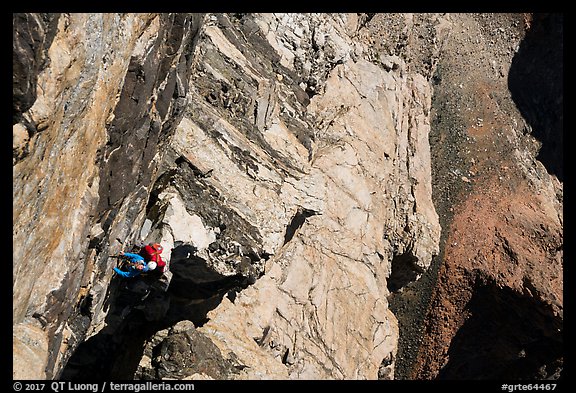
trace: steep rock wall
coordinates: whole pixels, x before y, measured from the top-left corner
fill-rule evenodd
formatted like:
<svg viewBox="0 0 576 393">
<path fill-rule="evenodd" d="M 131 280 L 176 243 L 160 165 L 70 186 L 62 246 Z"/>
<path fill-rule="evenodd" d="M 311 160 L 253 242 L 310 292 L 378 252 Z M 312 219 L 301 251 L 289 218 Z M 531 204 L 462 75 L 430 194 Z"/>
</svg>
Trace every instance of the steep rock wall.
<svg viewBox="0 0 576 393">
<path fill-rule="evenodd" d="M 271 257 L 258 270 L 260 278 L 231 301 L 225 297 L 220 305 L 208 314 L 208 322 L 197 330 L 218 345 L 223 355 L 246 366 L 233 378 L 374 379 L 380 376 L 392 379 L 398 332 L 396 319 L 387 308 L 387 282 L 393 257 L 403 254 L 405 269 L 417 274 L 426 269 L 437 250 L 440 229 L 431 198 L 428 134 L 431 91 L 423 75 L 408 73 L 402 58 L 383 58 L 390 67 L 387 71 L 366 46 L 351 39 L 360 27 L 355 15 L 268 15 L 224 16 L 210 16 L 200 35 L 190 92 L 190 105 L 175 134 L 172 156 L 189 163 L 199 174 L 210 173 L 204 180 L 225 204 L 256 230 L 251 240 L 237 238 L 241 247 L 255 247 Z M 183 196 L 188 212 L 202 218 L 206 228 L 226 227 L 223 237 L 235 226 L 216 210 L 206 214 L 203 203 Z M 180 240 L 187 235 L 181 232 L 169 240 Z M 208 247 L 197 242 L 200 253 Z"/>
<path fill-rule="evenodd" d="M 425 339 L 412 375 L 418 378 L 452 378 L 466 368 L 473 375 L 494 376 L 482 367 L 494 360 L 508 365 L 507 349 L 518 352 L 512 361 L 516 377 L 557 374 L 562 318 L 562 183 L 549 175 L 536 159 L 538 147 L 502 84 L 515 49 L 497 50 L 520 39 L 500 39 L 521 16 L 410 14 L 14 14 L 13 138 L 14 378 L 65 378 L 362 379 L 394 379 L 400 329 L 389 307 L 389 295 L 412 296 L 412 283 L 426 272 L 440 248 L 440 225 L 432 199 L 430 119 L 435 121 L 435 190 L 448 193 L 436 197 L 448 241 L 425 324 Z M 124 281 L 112 276 L 113 255 L 140 241 L 161 241 L 170 267 L 161 282 Z M 521 346 L 497 349 L 515 330 L 498 323 L 484 335 L 477 335 L 485 317 L 497 318 L 534 308 L 534 318 L 519 318 Z M 496 50 L 477 50 L 463 62 L 460 53 L 473 50 L 485 33 Z M 535 123 L 547 142 L 554 137 L 545 120 L 538 111 Z M 477 338 L 492 345 L 486 355 L 472 358 Z M 519 109 L 531 112 L 530 90 L 520 90 Z M 562 175 L 557 161 L 548 170 Z M 434 102 L 430 81 L 436 84 Z"/>
<path fill-rule="evenodd" d="M 353 39 L 367 15 L 205 15 L 198 48 L 193 50 L 200 17 L 186 15 L 32 14 L 14 17 L 16 36 L 13 64 L 32 62 L 34 67 L 17 67 L 14 79 L 14 301 L 15 378 L 54 378 L 80 343 L 109 324 L 111 255 L 143 237 L 143 225 L 148 225 L 148 238 L 158 237 L 169 247 L 190 243 L 209 261 L 217 235 L 237 245 L 236 254 L 252 256 L 245 272 L 255 284 L 232 303 L 226 298 L 199 332 L 214 341 L 226 357 L 232 356 L 254 366 L 238 378 L 376 378 L 383 360 L 391 379 L 397 335 L 395 318 L 388 310 L 386 281 L 394 255 L 404 255 L 408 269 L 420 273 L 437 251 L 439 227 L 431 199 L 428 145 L 430 90 L 425 78 L 407 72 L 401 58 L 389 58 L 384 65 L 370 49 Z M 196 205 L 182 190 L 199 173 L 215 200 Z M 154 180 L 182 166 L 192 168 L 171 191 Z M 166 211 L 173 217 L 190 217 L 185 225 L 167 222 Z M 234 272 L 229 263 L 214 267 L 227 274 Z M 235 331 L 234 324 L 243 323 L 246 329 Z M 31 340 L 39 350 L 28 352 Z M 281 362 L 289 356 L 290 368 Z"/>
<path fill-rule="evenodd" d="M 13 16 L 15 34 L 13 64 L 23 64 L 14 70 L 13 207 L 13 276 L 14 378 L 56 378 L 67 358 L 84 337 L 92 317 L 102 311 L 112 260 L 106 257 L 118 251 L 139 227 L 143 209 L 147 201 L 147 189 L 156 174 L 155 169 L 162 154 L 158 140 L 170 136 L 185 94 L 189 72 L 188 61 L 199 19 L 191 15 L 117 14 L 73 14 L 51 15 L 28 14 Z M 32 353 L 29 348 L 44 348 Z"/>
</svg>

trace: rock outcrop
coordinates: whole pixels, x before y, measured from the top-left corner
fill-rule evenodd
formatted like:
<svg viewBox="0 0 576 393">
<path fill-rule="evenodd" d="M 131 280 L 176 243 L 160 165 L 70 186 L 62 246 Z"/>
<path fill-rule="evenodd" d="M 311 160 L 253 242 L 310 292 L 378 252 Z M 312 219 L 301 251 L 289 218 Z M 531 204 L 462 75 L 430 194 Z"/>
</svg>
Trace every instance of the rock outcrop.
<svg viewBox="0 0 576 393">
<path fill-rule="evenodd" d="M 14 69 L 13 84 L 14 99 L 13 234 L 13 315 L 15 348 L 38 346 L 49 350 L 31 353 L 20 351 L 15 353 L 15 378 L 54 378 L 89 328 L 98 325 L 113 262 L 107 255 L 117 252 L 139 227 L 162 154 L 162 145 L 173 132 L 185 103 L 190 56 L 200 17 L 187 15 L 111 14 L 17 15 L 13 17 L 15 34 L 13 58 Z"/>
<path fill-rule="evenodd" d="M 364 59 L 366 48 L 350 40 L 356 28 L 350 16 L 266 15 L 237 19 L 219 15 L 203 28 L 197 47 L 198 59 L 190 87 L 190 108 L 178 128 L 172 145 L 174 155 L 201 174 L 210 173 L 204 182 L 211 187 L 201 198 L 216 196 L 251 226 L 256 235 L 236 241 L 247 250 L 255 245 L 271 257 L 259 269 L 256 283 L 239 293 L 232 303 L 228 298 L 208 314 L 209 321 L 197 330 L 215 343 L 225 357 L 232 357 L 245 367 L 234 378 L 375 379 L 383 362 L 392 369 L 398 332 L 395 317 L 387 310 L 387 282 L 393 257 L 402 254 L 412 270 L 425 271 L 436 251 L 440 230 L 431 197 L 428 137 L 428 115 L 431 93 L 427 82 L 421 75 L 407 75 L 402 59 L 388 59 L 397 62 L 394 72 Z M 205 204 L 186 196 L 188 212 L 202 218 L 209 228 L 225 227 L 224 236 L 235 226 L 217 209 L 205 209 Z M 308 55 L 314 46 L 325 48 L 315 58 Z M 197 242 L 200 252 L 206 247 Z"/>
<path fill-rule="evenodd" d="M 454 20 L 438 14 L 49 14 L 14 14 L 13 98 L 14 379 L 394 379 L 401 329 L 389 303 L 391 293 L 403 295 L 429 268 L 441 250 L 441 223 L 433 201 L 432 157 L 429 142 L 436 68 Z M 533 259 L 522 260 L 512 275 L 499 275 L 503 265 L 478 257 L 468 272 L 481 262 L 487 278 L 514 291 L 529 290 L 561 314 L 562 298 L 552 298 L 545 283 L 551 272 L 537 266 L 544 243 L 561 249 L 559 203 L 552 202 L 561 185 L 551 186 L 547 177 L 538 175 L 542 182 L 528 185 L 544 191 L 532 219 L 523 223 L 526 232 L 544 219 L 550 225 L 542 230 L 549 242 L 534 243 Z M 161 278 L 146 275 L 129 281 L 112 276 L 113 256 L 142 242 L 161 242 L 169 266 Z M 519 256 L 514 236 L 495 223 L 496 246 Z M 533 172 L 534 151 L 517 150 L 525 172 Z M 554 271 L 560 269 L 561 254 L 555 253 Z M 526 216 L 521 204 L 511 205 L 519 209 L 514 218 Z M 448 296 L 439 280 L 438 296 Z"/>
</svg>

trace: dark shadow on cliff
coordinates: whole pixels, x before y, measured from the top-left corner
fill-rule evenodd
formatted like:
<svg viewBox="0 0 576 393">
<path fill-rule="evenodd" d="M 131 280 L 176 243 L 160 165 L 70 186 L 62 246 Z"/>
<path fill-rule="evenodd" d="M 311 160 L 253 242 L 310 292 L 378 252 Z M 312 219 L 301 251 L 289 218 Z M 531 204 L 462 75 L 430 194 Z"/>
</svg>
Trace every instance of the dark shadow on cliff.
<svg viewBox="0 0 576 393">
<path fill-rule="evenodd" d="M 555 317 L 549 307 L 534 298 L 514 292 L 508 288 L 500 288 L 494 283 L 478 279 L 473 289 L 473 295 L 465 311 L 469 316 L 452 341 L 448 354 L 449 361 L 440 371 L 437 379 L 448 380 L 492 380 L 496 379 L 515 380 L 557 379 L 562 369 L 563 357 L 562 320 L 559 316 Z"/>
<path fill-rule="evenodd" d="M 151 289 L 142 277 L 123 279 L 115 276 L 111 281 L 106 301 L 110 304 L 103 329 L 79 345 L 68 361 L 59 378 L 63 380 L 91 380 L 130 379 L 138 363 L 127 359 L 141 359 L 143 343 L 161 328 L 158 321 L 149 321 L 145 308 L 152 304 L 164 304 L 169 305 L 169 296 L 161 290 Z"/>
<path fill-rule="evenodd" d="M 226 294 L 230 289 L 247 283 L 246 278 L 240 274 L 230 275 L 226 276 L 219 273 L 210 268 L 205 260 L 198 256 L 194 255 L 195 249 L 189 245 L 181 245 L 173 250 L 172 254 L 171 271 L 175 274 L 170 284 L 169 293 L 173 296 L 177 296 L 182 299 L 194 300 L 210 298 L 214 296 Z"/>
<path fill-rule="evenodd" d="M 145 344 L 159 331 L 170 327 L 183 320 L 189 320 L 197 327 L 202 326 L 207 320 L 207 313 L 219 305 L 224 296 L 234 297 L 235 293 L 247 287 L 249 279 L 239 274 L 228 276 L 217 273 L 201 258 L 195 255 L 195 247 L 183 243 L 172 250 L 170 267 L 173 277 L 167 290 L 157 278 L 140 276 L 129 279 L 114 277 L 111 281 L 106 301 L 110 304 L 103 329 L 80 345 L 68 361 L 59 378 L 63 380 L 129 380 L 134 378 L 144 351 Z"/>
<path fill-rule="evenodd" d="M 508 86 L 514 101 L 527 123 L 531 128 L 531 134 L 540 141 L 542 145 L 537 158 L 546 168 L 549 173 L 557 176 L 559 180 L 563 182 L 563 14 L 535 14 L 531 26 L 521 44 L 517 53 L 514 57 L 509 71 Z"/>
</svg>

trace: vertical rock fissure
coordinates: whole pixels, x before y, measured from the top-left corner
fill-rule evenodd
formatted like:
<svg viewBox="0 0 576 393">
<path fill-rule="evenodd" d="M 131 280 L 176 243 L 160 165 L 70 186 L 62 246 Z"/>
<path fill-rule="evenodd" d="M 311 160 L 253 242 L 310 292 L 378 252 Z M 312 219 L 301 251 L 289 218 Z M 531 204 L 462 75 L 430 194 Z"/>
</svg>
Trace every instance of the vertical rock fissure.
<svg viewBox="0 0 576 393">
<path fill-rule="evenodd" d="M 402 290 L 396 293 L 391 288 L 390 307 L 398 319 L 399 327 L 399 337 L 398 352 L 395 368 L 395 378 L 400 380 L 407 379 L 415 379 L 414 370 L 414 364 L 423 338 L 424 320 L 429 308 L 430 299 L 436 283 L 439 268 L 442 263 L 447 233 L 453 214 L 452 208 L 463 195 L 463 190 L 459 179 L 453 176 L 452 172 L 455 162 L 460 166 L 466 165 L 459 153 L 464 138 L 458 131 L 458 120 L 447 106 L 447 99 L 435 88 L 432 95 L 432 112 L 429 139 L 431 155 L 432 199 L 442 228 L 439 245 L 439 255 L 433 257 L 429 268 L 421 274 L 417 280 L 410 280 L 401 286 Z M 437 80 L 441 78 L 443 71 L 440 63 L 434 74 Z M 398 265 L 406 258 L 395 257 Z M 405 267 L 411 273 L 410 277 L 414 277 L 417 273 Z M 395 275 L 393 262 L 392 275 Z"/>
</svg>

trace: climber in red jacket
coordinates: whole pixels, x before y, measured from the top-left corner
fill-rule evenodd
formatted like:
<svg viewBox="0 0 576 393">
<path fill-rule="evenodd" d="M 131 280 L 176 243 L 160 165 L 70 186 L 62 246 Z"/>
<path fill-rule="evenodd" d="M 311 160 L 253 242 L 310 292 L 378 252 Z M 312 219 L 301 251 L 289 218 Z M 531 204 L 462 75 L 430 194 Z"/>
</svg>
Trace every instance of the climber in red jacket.
<svg viewBox="0 0 576 393">
<path fill-rule="evenodd" d="M 163 247 L 158 243 L 150 243 L 141 249 L 139 254 L 144 258 L 146 262 L 152 261 L 157 263 L 156 269 L 159 273 L 163 273 L 165 268 L 166 264 L 162 259 L 160 254 L 162 253 Z"/>
</svg>

